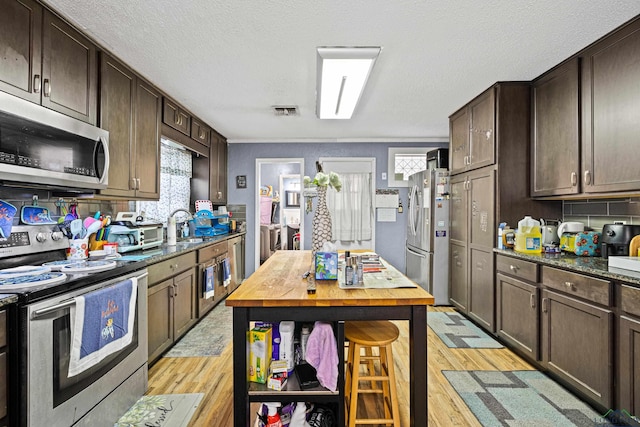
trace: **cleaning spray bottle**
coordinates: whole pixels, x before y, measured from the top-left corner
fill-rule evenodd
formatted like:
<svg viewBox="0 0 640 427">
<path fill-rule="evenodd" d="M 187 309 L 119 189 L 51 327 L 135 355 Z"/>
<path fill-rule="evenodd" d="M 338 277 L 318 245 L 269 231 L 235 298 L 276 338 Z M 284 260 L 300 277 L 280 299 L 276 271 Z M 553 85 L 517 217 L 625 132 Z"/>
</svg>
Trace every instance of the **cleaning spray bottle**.
<svg viewBox="0 0 640 427">
<path fill-rule="evenodd" d="M 282 427 L 283 425 L 281 421 L 278 409 L 282 404 L 278 402 L 265 402 L 264 405 L 266 405 L 268 409 L 267 422 L 265 427 Z"/>
</svg>

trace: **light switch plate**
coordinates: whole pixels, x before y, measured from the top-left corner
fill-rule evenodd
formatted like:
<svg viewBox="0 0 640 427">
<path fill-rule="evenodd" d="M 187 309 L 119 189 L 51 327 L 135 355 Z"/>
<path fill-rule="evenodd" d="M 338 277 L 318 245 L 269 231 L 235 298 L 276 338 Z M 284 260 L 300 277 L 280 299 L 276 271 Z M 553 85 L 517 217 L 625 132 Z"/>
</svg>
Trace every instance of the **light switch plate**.
<svg viewBox="0 0 640 427">
<path fill-rule="evenodd" d="M 386 172 L 382 172 L 381 177 L 382 175 L 382 180 L 386 180 L 387 178 L 387 174 Z"/>
</svg>

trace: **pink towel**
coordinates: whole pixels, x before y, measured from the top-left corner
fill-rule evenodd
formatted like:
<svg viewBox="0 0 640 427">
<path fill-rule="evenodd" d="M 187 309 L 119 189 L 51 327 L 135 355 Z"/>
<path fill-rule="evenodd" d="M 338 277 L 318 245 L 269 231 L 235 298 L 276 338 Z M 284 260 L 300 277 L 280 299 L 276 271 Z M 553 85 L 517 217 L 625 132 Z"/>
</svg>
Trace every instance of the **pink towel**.
<svg viewBox="0 0 640 427">
<path fill-rule="evenodd" d="M 314 327 L 309 336 L 306 349 L 306 361 L 316 369 L 317 373 L 317 378 L 322 386 L 332 391 L 337 391 L 338 369 L 338 361 L 337 345 L 332 326 L 330 323 L 319 322 L 315 322 Z"/>
</svg>

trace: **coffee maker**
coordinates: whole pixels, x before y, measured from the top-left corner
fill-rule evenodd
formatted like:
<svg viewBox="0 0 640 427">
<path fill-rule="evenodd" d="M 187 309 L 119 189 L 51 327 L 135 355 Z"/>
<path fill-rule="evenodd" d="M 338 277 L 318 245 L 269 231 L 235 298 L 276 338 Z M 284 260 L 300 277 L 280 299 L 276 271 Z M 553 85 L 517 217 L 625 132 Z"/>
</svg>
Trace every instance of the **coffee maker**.
<svg viewBox="0 0 640 427">
<path fill-rule="evenodd" d="M 637 235 L 640 235 L 640 225 L 632 225 L 615 223 L 613 224 L 606 224 L 603 226 L 602 237 L 602 257 L 606 258 L 609 256 L 629 256 L 629 245 L 632 238 Z"/>
</svg>

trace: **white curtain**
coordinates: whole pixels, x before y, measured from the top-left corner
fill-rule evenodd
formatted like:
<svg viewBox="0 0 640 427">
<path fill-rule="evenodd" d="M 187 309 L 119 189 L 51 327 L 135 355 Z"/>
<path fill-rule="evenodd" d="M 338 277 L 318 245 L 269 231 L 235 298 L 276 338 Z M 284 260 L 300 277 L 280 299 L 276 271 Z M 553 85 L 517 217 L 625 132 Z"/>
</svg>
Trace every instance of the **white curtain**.
<svg viewBox="0 0 640 427">
<path fill-rule="evenodd" d="M 144 211 L 146 218 L 165 223 L 170 213 L 179 208 L 183 208 L 192 211 L 196 208 L 190 208 L 190 180 L 192 176 L 192 156 L 190 152 L 167 145 L 164 142 L 161 146 L 160 201 L 139 202 L 139 207 L 140 211 Z"/>
<path fill-rule="evenodd" d="M 332 241 L 364 241 L 372 239 L 372 219 L 373 205 L 372 200 L 371 173 L 340 173 L 342 188 L 339 193 L 330 187 L 327 193 L 327 204 L 331 213 L 332 225 Z"/>
</svg>

